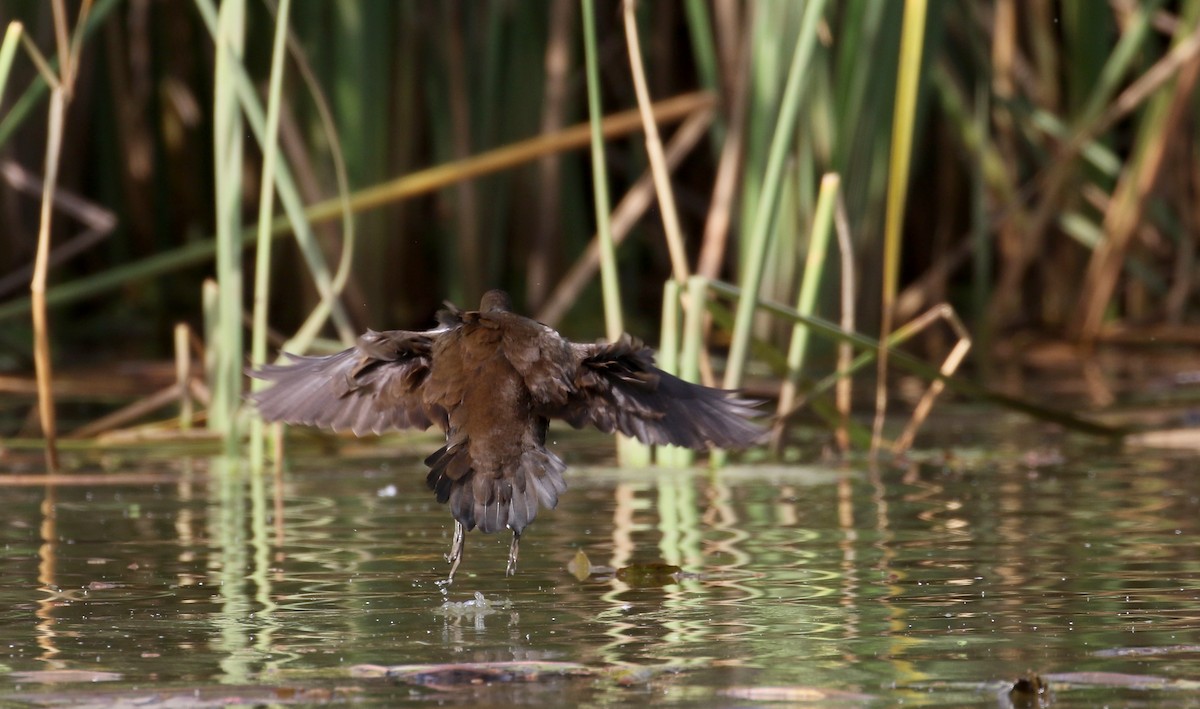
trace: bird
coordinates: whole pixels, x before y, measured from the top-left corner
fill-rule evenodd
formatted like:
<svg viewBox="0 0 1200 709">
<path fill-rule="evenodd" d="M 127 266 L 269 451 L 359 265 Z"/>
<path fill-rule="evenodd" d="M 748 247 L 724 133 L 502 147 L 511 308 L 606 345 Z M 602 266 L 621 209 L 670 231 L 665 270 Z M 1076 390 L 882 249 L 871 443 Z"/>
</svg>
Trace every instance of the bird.
<svg viewBox="0 0 1200 709">
<path fill-rule="evenodd" d="M 445 444 L 425 459 L 428 485 L 439 503 L 447 503 L 455 523 L 447 582 L 452 582 L 464 554 L 465 533 L 477 528 L 484 533 L 512 531 L 506 576 L 514 574 L 522 535 L 541 508 L 553 509 L 566 489 L 564 461 L 545 446 L 549 419 L 560 419 L 578 429 L 589 425 L 606 433 L 620 433 L 648 444 L 671 444 L 696 449 L 742 449 L 762 442 L 766 432 L 755 420 L 758 402 L 734 392 L 687 382 L 655 367 L 652 349 L 626 333 L 613 342 L 579 343 L 570 341 L 549 326 L 513 312 L 510 296 L 500 289 L 483 294 L 478 311 L 461 310 L 449 302 L 436 314 L 437 326 L 426 331 L 366 331 L 352 347 L 328 356 L 302 356 L 286 353 L 281 362 L 247 370 L 247 374 L 272 384 L 248 396 L 264 420 L 346 431 L 362 436 L 398 429 L 439 427 L 445 434 Z"/>
</svg>

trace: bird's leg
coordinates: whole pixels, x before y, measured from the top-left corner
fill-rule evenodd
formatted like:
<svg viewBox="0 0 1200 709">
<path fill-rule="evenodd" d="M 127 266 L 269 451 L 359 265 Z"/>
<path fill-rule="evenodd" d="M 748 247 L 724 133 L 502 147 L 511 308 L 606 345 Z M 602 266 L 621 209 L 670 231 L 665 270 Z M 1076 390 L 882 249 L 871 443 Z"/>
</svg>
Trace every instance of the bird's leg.
<svg viewBox="0 0 1200 709">
<path fill-rule="evenodd" d="M 509 553 L 507 569 L 506 570 L 506 576 L 512 576 L 515 572 L 515 568 L 518 557 L 519 550 L 520 534 L 519 532 L 514 531 Z"/>
<path fill-rule="evenodd" d="M 461 561 L 465 545 L 465 532 L 462 524 L 456 518 L 451 552 L 445 556 L 446 561 L 451 564 L 449 575 L 447 579 L 447 583 L 452 582 L 456 571 Z"/>
</svg>

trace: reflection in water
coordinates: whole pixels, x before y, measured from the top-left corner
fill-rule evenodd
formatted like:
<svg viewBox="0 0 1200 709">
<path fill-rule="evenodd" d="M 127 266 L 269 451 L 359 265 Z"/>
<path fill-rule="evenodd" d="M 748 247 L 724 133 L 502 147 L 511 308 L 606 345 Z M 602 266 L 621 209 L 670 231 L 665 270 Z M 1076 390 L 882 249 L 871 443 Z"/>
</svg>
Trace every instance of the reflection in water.
<svg viewBox="0 0 1200 709">
<path fill-rule="evenodd" d="M 56 577 L 58 535 L 56 510 L 57 486 L 49 483 L 45 488 L 45 493 L 39 507 L 41 519 L 39 526 L 40 542 L 38 549 L 38 559 L 37 580 L 42 596 L 37 603 L 37 644 L 42 649 L 41 659 L 47 669 L 59 669 L 63 666 L 55 660 L 61 652 L 56 644 L 54 608 L 59 604 L 60 595 Z"/>
<path fill-rule="evenodd" d="M 630 669 L 625 681 L 654 684 L 655 697 L 682 702 L 710 698 L 714 688 L 742 686 L 819 687 L 886 696 L 892 702 L 995 705 L 995 691 L 979 684 L 1025 673 L 1100 672 L 1194 678 L 1200 671 L 1200 558 L 1193 543 L 1200 530 L 1200 478 L 1191 459 L 1101 458 L 1093 452 L 1033 468 L 1014 458 L 915 464 L 907 470 L 750 467 L 710 471 L 624 471 L 576 466 L 559 510 L 545 512 L 527 536 L 517 576 L 504 578 L 505 538 L 471 533 L 463 567 L 453 586 L 441 586 L 450 524 L 424 487 L 419 461 L 299 461 L 276 485 L 231 463 L 183 460 L 172 474 L 110 484 L 0 487 L 9 516 L 0 529 L 0 646 L 9 672 L 56 671 L 55 679 L 100 675 L 131 686 L 279 683 L 308 677 L 341 678 L 351 665 L 499 661 L 573 662 Z M 564 568 L 578 549 L 600 564 L 679 564 L 685 575 L 663 586 L 635 587 L 610 577 L 576 581 Z M 597 687 L 596 704 L 629 697 Z M 536 692 L 514 703 L 548 702 Z"/>
<path fill-rule="evenodd" d="M 218 457 L 210 462 L 211 483 L 217 493 L 210 506 L 208 537 L 212 548 L 207 562 L 210 574 L 219 583 L 220 611 L 213 619 L 220 633 L 214 644 L 223 653 L 219 662 L 223 674 L 218 680 L 227 684 L 246 684 L 253 676 L 250 634 L 253 608 L 247 593 L 246 501 L 245 480 L 243 474 L 245 466 L 242 462 Z"/>
</svg>

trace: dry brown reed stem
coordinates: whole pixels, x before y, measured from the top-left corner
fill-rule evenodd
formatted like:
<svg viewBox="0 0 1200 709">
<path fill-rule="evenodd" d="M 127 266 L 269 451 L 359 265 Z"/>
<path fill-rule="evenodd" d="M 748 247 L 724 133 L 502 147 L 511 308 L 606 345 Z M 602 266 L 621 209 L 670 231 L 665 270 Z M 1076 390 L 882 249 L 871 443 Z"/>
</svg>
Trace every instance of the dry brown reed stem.
<svg viewBox="0 0 1200 709">
<path fill-rule="evenodd" d="M 192 398 L 203 407 L 208 407 L 211 403 L 211 392 L 203 381 L 198 377 L 193 377 L 188 384 L 188 389 Z M 207 415 L 207 411 L 203 410 L 193 415 L 193 421 L 196 422 L 206 419 Z"/>
<path fill-rule="evenodd" d="M 351 208 L 357 212 L 384 206 L 399 200 L 439 189 L 463 180 L 471 179 L 526 163 L 547 154 L 587 147 L 590 142 L 590 128 L 586 121 L 549 136 L 539 136 L 466 158 L 412 173 L 359 192 L 350 201 Z M 676 122 L 704 109 L 711 108 L 715 101 L 714 96 L 707 91 L 697 91 L 654 103 L 655 120 L 659 123 Z M 602 123 L 603 136 L 609 139 L 632 133 L 641 127 L 638 109 L 632 109 L 608 116 Z M 310 222 L 314 224 L 341 216 L 342 202 L 338 199 L 330 199 L 315 205 L 308 212 Z"/>
<path fill-rule="evenodd" d="M 548 154 L 540 159 L 538 165 L 537 213 L 531 247 L 526 263 L 526 304 L 534 310 L 542 306 L 549 292 L 551 272 L 559 257 L 559 243 L 561 195 L 561 158 L 556 154 Z M 559 131 L 565 122 L 574 13 L 577 3 L 572 0 L 551 0 L 548 33 L 544 59 L 545 81 L 540 131 L 544 136 Z"/>
<path fill-rule="evenodd" d="M 1200 55 L 1200 26 L 1183 41 L 1178 44 L 1121 92 L 1097 120 L 1095 125 L 1087 134 L 1087 139 L 1105 132 L 1117 122 L 1138 108 L 1153 93 L 1173 78 Z"/>
<path fill-rule="evenodd" d="M 1104 314 L 1115 290 L 1130 243 L 1140 225 L 1146 204 L 1160 172 L 1168 143 L 1191 104 L 1193 87 L 1200 71 L 1200 64 L 1192 53 L 1193 58 L 1178 71 L 1169 106 L 1160 104 L 1168 98 L 1164 96 L 1151 103 L 1134 148 L 1134 155 L 1122 172 L 1104 216 L 1104 232 L 1107 238 L 1093 251 L 1080 295 L 1079 308 L 1083 315 L 1078 321 L 1077 335 L 1085 342 L 1094 342 L 1102 324 Z M 1178 46 L 1191 43 L 1200 50 L 1200 27 Z M 1168 72 L 1154 72 L 1165 77 L 1173 76 Z"/>
<path fill-rule="evenodd" d="M 72 38 L 70 49 L 67 55 L 67 61 L 63 66 L 70 70 L 64 73 L 64 82 L 67 86 L 69 91 L 73 91 L 73 86 L 78 70 L 84 35 L 82 30 L 86 27 L 91 9 L 93 4 L 93 0 L 83 0 L 75 25 L 76 29 Z"/>
<path fill-rule="evenodd" d="M 71 84 L 70 78 L 73 71 L 70 65 L 70 43 L 66 8 L 63 0 L 52 0 L 52 17 L 60 70 L 61 70 L 60 81 L 64 84 Z"/>
<path fill-rule="evenodd" d="M 653 178 L 660 208 L 674 279 L 682 286 L 690 274 L 670 178 L 670 171 L 666 164 L 661 141 L 651 107 L 651 100 L 646 82 L 635 13 L 636 0 L 624 0 L 623 5 L 624 26 L 633 81 Z"/>
<path fill-rule="evenodd" d="M 74 439 L 88 438 L 111 431 L 175 402 L 180 400 L 182 391 L 186 388 L 175 383 L 162 389 L 72 431 L 68 437 Z"/>
<path fill-rule="evenodd" d="M 50 87 L 56 87 L 61 85 L 60 81 L 48 62 L 36 45 L 31 37 L 22 29 L 21 39 L 22 44 L 25 48 L 30 59 L 34 64 L 38 72 Z"/>
<path fill-rule="evenodd" d="M 79 255 L 109 236 L 117 224 L 116 216 L 110 211 L 81 197 L 61 189 L 56 189 L 52 197 L 55 208 L 86 225 L 85 229 L 64 243 L 52 248 L 48 262 L 48 268 L 53 268 Z M 15 190 L 40 197 L 44 191 L 44 183 L 15 161 L 0 162 L 0 176 Z M 27 267 L 17 268 L 0 278 L 0 295 L 19 289 L 32 281 L 33 265 Z"/>
<path fill-rule="evenodd" d="M 176 370 L 176 387 L 179 393 L 180 409 L 179 417 L 181 430 L 190 430 L 194 407 L 188 384 L 191 378 L 191 356 L 189 344 L 189 327 L 184 323 L 176 323 L 174 330 L 174 347 Z"/>
<path fill-rule="evenodd" d="M 740 47 L 736 49 L 736 61 L 725 82 L 725 96 L 733 97 L 729 107 L 728 121 L 715 175 L 712 195 L 697 263 L 697 273 L 709 280 L 718 280 L 725 260 L 731 219 L 744 157 L 745 129 L 750 92 L 748 86 L 751 64 L 751 45 L 752 23 L 746 21 L 744 34 L 740 40 Z M 702 348 L 700 354 L 701 380 L 705 385 L 712 386 L 716 379 L 708 349 Z M 704 318 L 702 339 L 707 342 L 712 328 L 712 316 L 706 309 Z M 717 11 L 730 11 L 728 7 L 722 10 L 721 6 L 731 3 L 717 2 Z"/>
<path fill-rule="evenodd" d="M 747 85 L 749 76 L 751 52 L 751 43 L 748 35 L 742 38 L 733 83 L 727 84 L 725 95 L 731 97 L 726 135 L 721 151 L 713 187 L 713 191 L 697 265 L 697 273 L 712 281 L 718 278 L 724 261 L 733 206 L 743 160 L 745 129 L 749 92 Z M 711 328 L 711 317 L 706 317 L 705 333 Z"/>
<path fill-rule="evenodd" d="M 99 473 L 39 474 L 6 474 L 0 477 L 0 488 L 35 487 L 44 485 L 89 487 L 93 486 L 167 484 L 178 482 L 181 474 L 174 472 L 120 472 L 106 471 Z"/>
<path fill-rule="evenodd" d="M 57 428 L 52 387 L 53 378 L 45 294 L 50 250 L 50 231 L 53 208 L 53 196 L 56 183 L 61 147 L 66 100 L 64 89 L 59 85 L 52 90 L 49 111 L 45 167 L 45 177 L 40 219 L 38 244 L 33 275 L 30 287 L 34 336 L 34 350 L 35 370 L 38 388 L 38 400 L 40 424 L 45 442 L 45 455 L 47 470 L 52 473 L 58 472 Z"/>
<path fill-rule="evenodd" d="M 37 382 L 39 419 L 45 441 L 45 459 L 48 473 L 57 473 L 59 466 L 57 443 L 57 424 L 54 407 L 52 363 L 46 302 L 46 287 L 51 249 L 51 226 L 63 136 L 65 111 L 72 94 L 81 32 L 77 32 L 76 45 L 72 47 L 64 0 L 52 0 L 52 12 L 61 74 L 56 75 L 49 67 L 40 52 L 27 35 L 22 35 L 30 56 L 51 89 L 48 115 L 44 175 L 37 252 L 30 286 L 34 347 L 35 373 Z M 91 6 L 90 0 L 85 0 L 81 7 L 79 18 L 79 29 L 83 27 Z"/>
<path fill-rule="evenodd" d="M 1033 180 L 1039 187 L 1039 205 L 1030 215 L 1023 210 L 1008 211 L 1009 219 L 1015 219 L 1023 236 L 1000 265 L 1000 273 L 989 310 L 989 319 L 993 328 L 1002 327 L 1016 303 L 1017 295 L 1025 273 L 1038 252 L 1045 230 L 1061 211 L 1061 196 L 1075 172 L 1075 159 L 1088 143 L 1143 103 L 1149 95 L 1173 77 L 1184 64 L 1200 54 L 1200 27 L 1186 39 L 1177 45 L 1120 93 L 1096 120 L 1081 126 L 1061 146 L 1052 162 Z"/>
<path fill-rule="evenodd" d="M 725 95 L 741 95 L 741 91 L 734 88 L 745 74 L 741 67 L 741 55 L 748 45 L 745 39 L 752 24 L 750 16 L 755 4 L 747 4 L 744 16 L 741 12 L 741 3 L 736 0 L 713 0 L 714 28 L 720 66 L 721 89 Z"/>
<path fill-rule="evenodd" d="M 899 339 L 905 339 L 912 335 L 925 329 L 939 320 L 945 320 L 959 338 L 939 369 L 941 377 L 951 377 L 955 373 L 969 351 L 972 343 L 969 333 L 954 310 L 950 305 L 944 303 L 935 306 L 897 331 L 894 335 Z M 900 455 L 911 447 L 917 431 L 928 416 L 936 399 L 946 386 L 944 379 L 936 379 L 931 382 L 915 408 L 905 429 L 893 445 L 892 452 L 896 455 Z"/>
<path fill-rule="evenodd" d="M 536 319 L 553 327 L 559 323 L 573 304 L 577 301 L 578 295 L 592 278 L 599 267 L 599 240 L 594 236 L 584 251 L 561 279 L 536 315 Z M 619 202 L 613 212 L 611 228 L 615 245 L 619 245 L 652 202 L 654 185 L 649 173 L 644 173 Z M 668 144 L 665 155 L 668 168 L 673 170 L 700 140 L 708 129 L 713 117 L 712 108 L 700 110 L 690 117 L 677 129 Z"/>
<path fill-rule="evenodd" d="M 156 362 L 142 364 L 131 373 L 129 367 L 120 365 L 113 367 L 90 367 L 56 373 L 54 384 L 54 394 L 57 400 L 79 400 L 90 401 L 117 398 L 135 398 L 147 390 L 161 387 L 173 379 L 173 375 Z M 36 376 L 19 375 L 7 376 L 0 375 L 0 397 L 7 395 L 27 397 L 38 395 Z"/>
</svg>

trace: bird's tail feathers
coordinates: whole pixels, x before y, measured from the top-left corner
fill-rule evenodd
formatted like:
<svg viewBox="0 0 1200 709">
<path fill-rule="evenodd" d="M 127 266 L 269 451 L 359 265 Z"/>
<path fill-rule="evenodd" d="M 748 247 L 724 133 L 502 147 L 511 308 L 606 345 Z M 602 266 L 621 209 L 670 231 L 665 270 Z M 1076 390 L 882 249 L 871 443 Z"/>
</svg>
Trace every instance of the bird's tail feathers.
<svg viewBox="0 0 1200 709">
<path fill-rule="evenodd" d="M 438 502 L 449 503 L 452 515 L 468 530 L 477 527 L 487 534 L 507 528 L 519 533 L 534 520 L 540 507 L 551 509 L 555 507 L 559 496 L 567 490 L 563 474 L 566 466 L 560 458 L 543 447 L 526 448 L 517 459 L 505 462 L 498 470 L 484 470 L 479 468 L 471 455 L 469 441 L 464 437 L 452 436 L 446 445 L 428 457 L 425 462 L 430 468 L 426 483 L 436 494 Z"/>
</svg>

